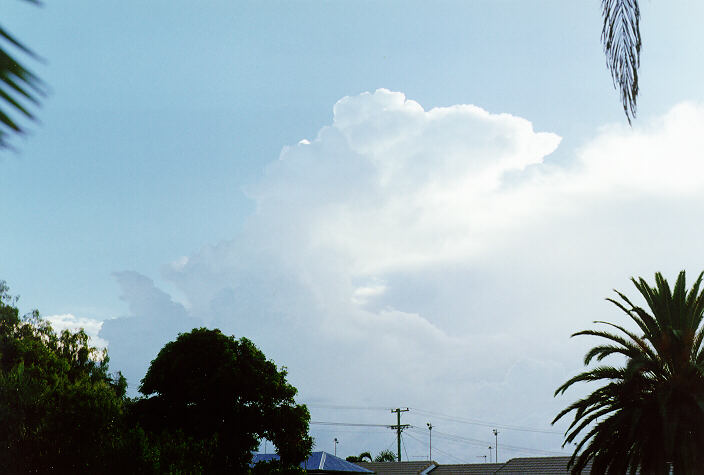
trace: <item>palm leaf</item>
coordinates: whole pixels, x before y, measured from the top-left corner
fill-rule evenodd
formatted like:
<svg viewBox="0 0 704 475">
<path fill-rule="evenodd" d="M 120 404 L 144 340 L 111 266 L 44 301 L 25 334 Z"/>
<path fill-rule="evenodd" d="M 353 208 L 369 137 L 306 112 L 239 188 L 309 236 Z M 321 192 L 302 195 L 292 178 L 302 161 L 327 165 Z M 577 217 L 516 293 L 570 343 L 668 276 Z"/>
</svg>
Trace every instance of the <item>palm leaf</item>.
<svg viewBox="0 0 704 475">
<path fill-rule="evenodd" d="M 638 70 L 640 63 L 641 38 L 639 25 L 640 15 L 638 0 L 602 0 L 602 9 L 603 25 L 601 38 L 606 58 L 607 67 L 611 73 L 614 87 L 619 91 L 624 111 L 629 124 L 636 114 L 637 106 L 636 102 L 639 89 L 638 80 Z"/>
<path fill-rule="evenodd" d="M 27 131 L 19 118 L 34 122 L 36 118 L 29 108 L 29 104 L 37 106 L 46 93 L 46 88 L 42 80 L 28 69 L 13 56 L 13 49 L 21 54 L 38 59 L 32 51 L 15 38 L 6 30 L 0 26 L 0 149 L 12 148 L 8 139 L 15 134 L 23 134 Z M 30 3 L 39 4 L 38 0 L 24 0 Z"/>
</svg>

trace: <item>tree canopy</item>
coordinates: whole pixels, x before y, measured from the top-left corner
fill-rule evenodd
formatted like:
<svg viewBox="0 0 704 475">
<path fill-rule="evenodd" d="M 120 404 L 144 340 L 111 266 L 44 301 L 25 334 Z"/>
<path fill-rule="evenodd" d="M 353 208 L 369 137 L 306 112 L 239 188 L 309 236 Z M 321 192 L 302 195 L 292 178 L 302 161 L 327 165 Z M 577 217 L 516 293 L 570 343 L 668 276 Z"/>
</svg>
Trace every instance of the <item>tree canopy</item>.
<svg viewBox="0 0 704 475">
<path fill-rule="evenodd" d="M 308 436 L 309 413 L 305 405 L 297 405 L 294 400 L 297 390 L 286 381 L 286 368 L 279 369 L 249 339 L 223 335 L 219 330 L 199 328 L 181 335 L 174 341 L 167 343 L 151 363 L 139 389 L 147 398 L 138 401 L 135 407 L 135 416 L 145 430 L 171 444 L 175 438 L 183 442 L 182 456 L 197 461 L 205 472 L 235 471 L 240 473 L 246 471 L 253 451 L 257 448 L 259 439 L 266 438 L 275 444 L 282 463 L 296 466 L 310 454 L 313 440 Z"/>
<path fill-rule="evenodd" d="M 375 462 L 393 462 L 397 460 L 397 455 L 392 451 L 387 449 L 380 451 L 374 459 Z"/>
<path fill-rule="evenodd" d="M 119 373 L 109 374 L 107 350 L 99 351 L 91 346 L 86 332 L 64 330 L 58 335 L 36 310 L 22 317 L 5 283 L 0 280 L 0 465 L 2 473 L 18 474 L 31 473 L 247 473 L 252 452 L 262 437 L 275 443 L 281 461 L 257 468 L 256 473 L 287 473 L 300 472 L 296 466 L 310 454 L 312 440 L 308 435 L 309 414 L 306 407 L 295 403 L 296 389 L 286 381 L 286 370 L 277 368 L 250 340 L 225 336 L 218 330 L 196 329 L 167 344 L 152 363 L 139 388 L 146 398 L 132 399 L 126 397 L 126 379 Z"/>
<path fill-rule="evenodd" d="M 704 290 L 700 290 L 704 273 L 700 274 L 690 290 L 686 289 L 685 274 L 682 270 L 672 290 L 661 273 L 655 274 L 655 286 L 651 287 L 643 278 L 631 279 L 647 304 L 647 309 L 634 304 L 623 294 L 617 291 L 618 299 L 608 299 L 629 316 L 638 329 L 633 331 L 617 324 L 597 321 L 608 330 L 585 330 L 573 334 L 600 337 L 604 342 L 588 351 L 584 360 L 585 365 L 613 356 L 625 358 L 624 366 L 600 365 L 571 378 L 556 390 L 555 394 L 561 394 L 577 382 L 598 382 L 603 384 L 586 397 L 575 402 L 559 413 L 553 423 L 574 411 L 574 418 L 566 433 L 565 444 L 578 442 L 570 462 L 574 473 L 578 473 L 592 460 L 592 473 L 636 473 L 668 473 L 671 467 L 676 474 L 698 473 L 704 465 L 704 385 L 704 324 Z"/>
<path fill-rule="evenodd" d="M 386 449 L 381 451 L 376 457 L 372 458 L 370 452 L 363 452 L 356 456 L 350 456 L 346 457 L 346 461 L 354 463 L 363 462 L 395 462 L 397 458 L 396 454 L 390 450 Z"/>
<path fill-rule="evenodd" d="M 41 319 L 37 311 L 21 317 L 5 283 L 0 280 L 0 465 L 5 473 L 123 473 L 137 467 L 116 454 L 132 452 L 130 460 L 136 463 L 137 452 L 126 445 L 128 438 L 121 424 L 124 410 L 126 382 L 121 374 L 109 375 L 107 351 L 100 352 L 88 344 L 88 337 L 82 330 L 74 333 L 66 330 L 57 335 L 48 322 Z"/>
<path fill-rule="evenodd" d="M 346 457 L 346 461 L 354 463 L 368 461 L 368 462 L 372 462 L 373 460 L 371 455 L 370 452 L 363 452 L 356 456 L 350 456 Z"/>
</svg>

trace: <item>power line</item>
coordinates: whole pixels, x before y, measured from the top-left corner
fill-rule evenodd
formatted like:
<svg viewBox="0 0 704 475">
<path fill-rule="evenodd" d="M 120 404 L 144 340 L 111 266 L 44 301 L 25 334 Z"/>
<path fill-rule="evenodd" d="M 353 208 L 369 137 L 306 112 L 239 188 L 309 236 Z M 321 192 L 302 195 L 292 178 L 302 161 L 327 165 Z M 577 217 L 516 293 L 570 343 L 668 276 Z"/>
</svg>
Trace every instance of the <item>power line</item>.
<svg viewBox="0 0 704 475">
<path fill-rule="evenodd" d="M 342 428 L 337 428 L 333 429 L 332 427 L 329 429 L 325 429 L 317 428 L 315 433 L 324 433 L 335 434 L 339 433 L 362 434 L 370 434 L 370 428 L 362 428 L 355 430 L 354 428 L 346 429 Z M 338 425 L 334 427 L 339 427 Z"/>
<path fill-rule="evenodd" d="M 323 425 L 336 426 L 364 427 L 376 427 L 391 428 L 395 428 L 395 426 L 382 424 L 353 423 L 349 422 L 340 422 L 318 421 L 310 421 L 309 424 Z"/>
<path fill-rule="evenodd" d="M 396 438 L 392 439 L 388 446 L 387 446 L 385 450 L 391 451 L 390 450 L 392 446 L 393 446 L 396 441 L 395 439 Z"/>
<path fill-rule="evenodd" d="M 441 453 L 444 455 L 461 463 L 465 463 L 466 461 L 455 456 L 436 447 L 436 451 Z M 406 436 L 422 444 L 424 442 L 410 434 L 407 433 Z"/>
<path fill-rule="evenodd" d="M 396 429 L 397 455 L 400 459 L 401 440 L 400 432 L 405 429 L 421 430 L 417 427 L 409 424 L 400 425 L 400 413 L 408 411 L 408 408 L 404 409 L 397 408 L 390 411 L 397 414 L 397 425 L 328 421 L 311 421 L 310 424 L 341 427 L 387 428 Z M 506 430 L 511 430 L 564 435 L 559 432 L 542 430 L 534 428 L 496 424 L 450 416 L 445 414 L 415 408 L 411 408 L 415 412 L 454 422 L 491 427 L 497 427 Z M 492 442 L 443 432 L 435 430 L 435 434 L 440 437 L 452 441 L 483 447 Z M 502 447 L 510 452 L 535 453 L 546 455 L 564 455 L 564 452 L 551 451 L 519 446 L 515 446 L 502 443 Z M 326 405 L 331 408 L 341 409 L 366 410 L 389 409 L 380 407 L 344 406 Z M 444 454 L 450 456 L 441 450 L 438 451 Z"/>
<path fill-rule="evenodd" d="M 483 447 L 491 443 L 484 440 L 476 439 L 447 433 L 436 430 L 436 436 L 438 436 L 445 439 L 462 442 L 469 443 L 469 444 Z"/>
<path fill-rule="evenodd" d="M 563 436 L 563 432 L 524 426 L 501 424 L 449 415 L 420 408 L 409 408 L 418 413 L 436 417 L 447 420 L 466 424 L 517 431 L 551 434 Z M 347 410 L 361 410 L 382 411 L 391 410 L 386 406 L 370 406 L 344 405 L 317 403 L 305 403 L 307 407 Z"/>
<path fill-rule="evenodd" d="M 567 455 L 563 452 L 545 450 L 526 447 L 517 446 L 509 445 L 502 443 L 502 449 L 515 452 L 526 453 L 536 453 L 544 455 L 553 456 L 562 456 Z"/>
<path fill-rule="evenodd" d="M 451 434 L 435 430 L 437 436 L 450 440 L 480 447 L 485 447 L 492 444 L 492 442 L 468 437 Z M 540 453 L 546 455 L 564 455 L 564 453 L 555 451 L 551 451 L 526 447 L 516 446 L 510 445 L 503 443 L 502 448 L 512 451 L 534 453 Z M 413 429 L 420 431 L 417 427 Z"/>
<path fill-rule="evenodd" d="M 390 410 L 390 407 L 380 406 L 366 406 L 344 405 L 328 404 L 308 403 L 304 403 L 307 407 L 320 408 L 334 409 L 351 410 L 383 410 L 385 411 Z"/>
<path fill-rule="evenodd" d="M 455 422 L 501 429 L 519 431 L 539 433 L 552 434 L 563 436 L 563 432 L 520 426 L 508 425 L 463 418 L 444 414 L 417 408 L 411 408 L 412 410 L 421 414 L 435 417 Z"/>
<path fill-rule="evenodd" d="M 407 462 L 408 461 L 410 461 L 410 458 L 409 458 L 405 442 L 405 440 L 401 439 L 401 440 L 403 447 L 404 452 L 405 452 Z"/>
<path fill-rule="evenodd" d="M 403 450 L 406 455 L 406 460 L 409 461 L 412 459 L 408 456 L 408 449 L 406 446 L 406 442 L 405 440 L 401 440 L 401 442 L 403 445 Z M 416 438 L 415 437 L 411 437 L 411 439 L 416 440 Z M 406 435 L 408 435 L 407 433 Z"/>
</svg>

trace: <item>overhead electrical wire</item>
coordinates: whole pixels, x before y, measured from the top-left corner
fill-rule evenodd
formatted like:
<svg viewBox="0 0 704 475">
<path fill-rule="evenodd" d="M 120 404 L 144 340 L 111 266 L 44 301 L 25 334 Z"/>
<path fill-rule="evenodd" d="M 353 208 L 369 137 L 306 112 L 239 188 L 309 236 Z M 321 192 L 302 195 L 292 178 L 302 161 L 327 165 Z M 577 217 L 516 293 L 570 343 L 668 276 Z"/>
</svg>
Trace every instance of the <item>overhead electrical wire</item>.
<svg viewBox="0 0 704 475">
<path fill-rule="evenodd" d="M 433 433 L 438 437 L 455 442 L 463 443 L 479 447 L 485 447 L 492 445 L 492 441 L 488 441 L 439 431 L 436 428 Z M 560 456 L 565 454 L 561 452 L 545 450 L 502 443 L 500 447 L 510 451 L 526 453 L 539 453 L 545 455 L 555 455 Z M 367 427 L 382 428 L 391 428 L 391 425 L 341 422 L 317 421 L 311 421 L 310 424 L 333 426 Z M 408 429 L 414 430 L 421 434 L 426 432 L 417 426 L 409 425 Z M 410 437 L 412 435 L 406 434 Z"/>
<path fill-rule="evenodd" d="M 507 430 L 559 435 L 563 437 L 564 433 L 560 431 L 530 427 L 498 423 L 460 417 L 441 413 L 420 408 L 416 408 L 412 407 L 411 410 L 421 415 L 430 416 L 450 421 L 467 424 Z M 307 406 L 313 408 L 351 410 L 389 411 L 392 407 L 380 406 L 366 406 L 344 405 L 317 403 L 306 403 Z"/>
<path fill-rule="evenodd" d="M 316 403 L 304 403 L 307 407 L 322 408 L 332 409 L 355 410 L 382 410 L 387 411 L 391 409 L 391 407 L 381 406 L 365 406 L 343 405 L 330 404 Z"/>
<path fill-rule="evenodd" d="M 390 443 L 385 450 L 386 450 L 390 451 L 392 446 L 397 442 L 395 438 L 393 438 Z"/>
<path fill-rule="evenodd" d="M 433 450 L 443 454 L 444 455 L 461 463 L 466 463 L 466 461 L 455 456 L 441 449 L 434 446 Z M 406 434 L 406 436 L 422 444 L 425 444 L 425 442 L 415 437 L 410 434 Z"/>
<path fill-rule="evenodd" d="M 373 424 L 361 423 L 341 422 L 319 421 L 310 421 L 309 424 L 337 426 L 363 427 L 377 427 L 390 428 L 392 425 L 384 424 Z"/>
<path fill-rule="evenodd" d="M 339 433 L 360 434 L 370 434 L 370 428 L 358 428 L 360 429 L 348 428 L 350 429 L 341 428 L 338 426 L 334 426 L 336 427 L 331 427 L 327 429 L 325 428 L 317 428 L 315 432 L 322 433 L 326 433 L 335 434 Z"/>
<path fill-rule="evenodd" d="M 564 435 L 560 432 L 520 426 L 498 424 L 463 418 L 417 408 L 411 408 L 413 413 L 460 423 L 517 431 Z M 472 445 L 485 448 L 493 444 L 493 441 L 482 440 L 439 431 L 435 429 L 432 434 L 450 441 Z M 310 424 L 328 426 L 378 428 L 394 428 L 392 424 L 378 424 L 331 421 L 311 421 Z M 552 451 L 519 446 L 502 443 L 501 446 L 506 450 L 524 453 L 537 453 L 545 455 L 566 455 L 562 452 Z M 385 407 L 361 406 L 321 405 L 311 405 L 314 406 L 335 409 L 366 410 L 391 410 Z M 413 425 L 408 425 L 408 429 L 414 430 L 425 434 L 425 430 Z M 452 455 L 438 449 L 438 452 L 455 459 Z M 413 439 L 418 440 L 410 434 L 406 434 Z"/>
<path fill-rule="evenodd" d="M 404 437 L 402 437 L 400 438 L 403 448 L 404 452 L 406 456 L 406 460 L 410 460 L 409 456 L 407 451 L 405 442 Z"/>
<path fill-rule="evenodd" d="M 473 425 L 478 425 L 487 427 L 518 431 L 551 434 L 563 436 L 563 432 L 544 429 L 494 423 L 464 418 L 440 413 L 417 408 L 410 408 L 411 410 L 423 415 L 430 416 L 450 421 Z"/>
<path fill-rule="evenodd" d="M 477 446 L 486 447 L 493 445 L 493 441 L 488 441 L 441 432 L 434 428 L 433 434 L 445 439 L 451 440 L 451 441 L 464 443 Z M 501 447 L 510 451 L 520 452 L 539 453 L 546 455 L 552 455 L 561 456 L 566 454 L 561 452 L 538 449 L 527 447 L 518 446 L 502 443 Z"/>
</svg>

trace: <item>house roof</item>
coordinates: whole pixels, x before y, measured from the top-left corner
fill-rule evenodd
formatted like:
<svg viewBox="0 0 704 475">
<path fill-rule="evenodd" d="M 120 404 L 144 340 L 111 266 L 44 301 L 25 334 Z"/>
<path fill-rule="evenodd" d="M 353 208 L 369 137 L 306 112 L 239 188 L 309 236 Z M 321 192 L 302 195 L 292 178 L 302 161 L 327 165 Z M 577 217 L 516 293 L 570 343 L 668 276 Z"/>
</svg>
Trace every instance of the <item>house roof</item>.
<svg viewBox="0 0 704 475">
<path fill-rule="evenodd" d="M 427 461 L 389 462 L 378 463 L 360 462 L 359 465 L 373 471 L 379 475 L 417 475 L 421 474 L 436 475 L 519 475 L 539 474 L 544 475 L 565 475 L 571 473 L 567 468 L 570 456 L 561 457 L 537 457 L 515 458 L 503 463 L 444 464 Z M 589 474 L 591 467 L 590 462 L 582 473 Z"/>
<path fill-rule="evenodd" d="M 430 472 L 430 475 L 437 475 L 441 474 L 454 475 L 493 475 L 498 470 L 506 464 L 502 463 L 474 463 L 472 464 L 444 464 L 438 465 L 435 469 Z"/>
<path fill-rule="evenodd" d="M 539 474 L 546 475 L 569 474 L 570 472 L 567 467 L 570 457 L 568 456 L 563 456 L 559 457 L 545 457 L 517 458 L 511 459 L 495 472 L 497 475 L 522 474 Z M 590 473 L 591 463 L 589 463 L 582 472 L 586 474 Z"/>
<path fill-rule="evenodd" d="M 435 467 L 438 465 L 430 461 L 404 461 L 400 462 L 360 462 L 359 465 L 372 471 L 378 475 L 413 475 L 425 473 L 431 473 L 431 471 L 425 472 L 429 468 Z"/>
<path fill-rule="evenodd" d="M 349 462 L 326 452 L 313 452 L 305 461 L 300 464 L 300 467 L 305 469 L 309 472 L 340 473 L 345 472 L 368 473 L 373 473 L 373 472 L 358 465 Z M 254 454 L 252 460 L 252 465 L 261 462 L 267 462 L 273 460 L 279 460 L 278 454 Z"/>
</svg>

